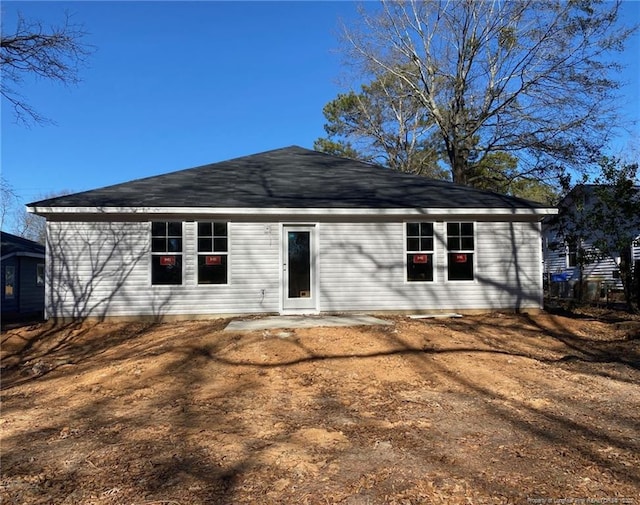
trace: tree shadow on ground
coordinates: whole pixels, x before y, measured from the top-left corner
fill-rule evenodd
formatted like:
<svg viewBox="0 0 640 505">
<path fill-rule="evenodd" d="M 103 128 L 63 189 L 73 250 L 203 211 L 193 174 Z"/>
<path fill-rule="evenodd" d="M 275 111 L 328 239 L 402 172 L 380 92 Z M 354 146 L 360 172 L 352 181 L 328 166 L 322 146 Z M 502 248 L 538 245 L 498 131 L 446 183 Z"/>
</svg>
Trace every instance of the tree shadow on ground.
<svg viewBox="0 0 640 505">
<path fill-rule="evenodd" d="M 567 319 L 495 315 L 491 317 L 444 321 L 412 321 L 397 317 L 392 327 L 348 328 L 332 333 L 325 329 L 288 330 L 283 338 L 265 331 L 242 334 L 222 333 L 223 322 L 118 326 L 106 331 L 104 323 L 54 337 L 46 359 L 73 357 L 74 366 L 62 367 L 5 389 L 7 417 L 31 411 L 45 396 L 59 399 L 60 404 L 48 420 L 4 439 L 5 472 L 15 480 L 55 470 L 54 489 L 35 483 L 45 496 L 74 497 L 77 503 L 98 493 L 97 503 L 132 501 L 191 503 L 276 503 L 285 499 L 311 503 L 359 499 L 377 503 L 419 498 L 436 503 L 462 503 L 464 498 L 494 498 L 494 504 L 538 494 L 562 498 L 583 477 L 601 480 L 599 489 L 637 489 L 640 483 L 638 438 L 637 398 L 630 397 L 623 409 L 618 397 L 602 400 L 588 394 L 605 392 L 614 383 L 631 391 L 640 381 L 638 369 L 628 362 L 634 341 L 617 342 L 621 347 L 607 350 L 610 365 L 624 369 L 628 381 L 605 382 L 600 372 L 572 374 L 562 356 L 581 354 L 587 367 L 606 364 L 588 359 L 601 356 L 600 346 L 617 338 L 604 339 L 605 325 L 598 323 L 592 336 L 576 330 Z M 91 373 L 112 377 L 104 384 L 97 378 L 71 389 L 86 400 L 69 409 L 74 394 L 52 391 L 64 376 L 74 382 Z M 340 331 L 353 343 L 348 349 L 340 341 Z M 30 349 L 32 357 L 43 348 L 41 342 Z M 28 388 L 40 388 L 36 399 Z M 27 457 L 41 450 L 32 462 Z"/>
</svg>

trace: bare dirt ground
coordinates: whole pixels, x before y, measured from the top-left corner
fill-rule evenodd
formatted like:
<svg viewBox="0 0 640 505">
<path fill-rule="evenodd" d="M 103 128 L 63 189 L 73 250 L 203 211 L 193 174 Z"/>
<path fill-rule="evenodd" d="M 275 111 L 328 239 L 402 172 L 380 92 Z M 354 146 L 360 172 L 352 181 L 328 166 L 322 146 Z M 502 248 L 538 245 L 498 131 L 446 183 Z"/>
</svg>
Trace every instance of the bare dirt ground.
<svg viewBox="0 0 640 505">
<path fill-rule="evenodd" d="M 0 490 L 3 504 L 123 504 L 158 505 L 270 503 L 319 504 L 390 504 L 617 503 L 640 504 L 640 320 L 602 311 L 579 315 L 487 315 L 445 320 L 417 320 L 395 316 L 390 326 L 257 331 L 246 333 L 223 332 L 227 320 L 154 324 L 96 323 L 57 328 L 43 324 L 2 333 L 2 471 Z"/>
</svg>

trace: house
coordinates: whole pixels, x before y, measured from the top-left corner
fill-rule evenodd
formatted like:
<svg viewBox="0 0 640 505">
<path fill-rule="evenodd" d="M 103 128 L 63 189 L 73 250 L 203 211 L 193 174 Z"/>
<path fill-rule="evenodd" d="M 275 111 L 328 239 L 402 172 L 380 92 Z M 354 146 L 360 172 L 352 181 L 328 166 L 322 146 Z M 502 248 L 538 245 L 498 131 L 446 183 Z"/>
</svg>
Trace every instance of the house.
<svg viewBox="0 0 640 505">
<path fill-rule="evenodd" d="M 543 219 L 544 265 L 545 279 L 549 284 L 551 294 L 567 297 L 577 296 L 577 288 L 582 282 L 584 289 L 582 295 L 590 299 L 596 299 L 606 296 L 610 290 L 623 290 L 619 266 L 625 255 L 635 273 L 640 271 L 640 187 L 629 187 L 637 196 L 637 210 L 629 209 L 626 216 L 608 215 L 608 223 L 600 227 L 602 231 L 594 230 L 591 221 L 593 217 L 592 211 L 596 205 L 606 210 L 601 201 L 602 191 L 610 191 L 608 186 L 594 184 L 578 184 L 558 204 L 559 214 Z M 632 238 L 629 251 L 619 251 L 613 250 L 611 255 L 603 254 L 595 245 L 598 241 L 613 242 L 624 236 Z"/>
<path fill-rule="evenodd" d="M 3 321 L 27 317 L 42 317 L 44 309 L 45 283 L 45 247 L 35 242 L 5 232 L 1 232 L 0 256 L 2 286 L 1 287 L 1 309 Z"/>
<path fill-rule="evenodd" d="M 542 308 L 542 268 L 541 219 L 556 210 L 533 202 L 394 171 L 381 167 L 294 146 L 29 204 L 28 211 L 47 217 L 47 316 L 56 318 L 113 317 L 195 317 L 258 313 L 300 313 L 440 311 L 535 310 Z"/>
</svg>

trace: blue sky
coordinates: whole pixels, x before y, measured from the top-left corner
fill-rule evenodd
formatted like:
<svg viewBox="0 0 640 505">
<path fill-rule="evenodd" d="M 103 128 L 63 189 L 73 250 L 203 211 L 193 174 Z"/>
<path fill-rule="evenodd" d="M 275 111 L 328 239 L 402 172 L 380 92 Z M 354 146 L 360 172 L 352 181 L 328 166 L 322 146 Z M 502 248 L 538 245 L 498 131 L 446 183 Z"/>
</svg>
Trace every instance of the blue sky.
<svg viewBox="0 0 640 505">
<path fill-rule="evenodd" d="M 83 190 L 295 144 L 311 148 L 314 140 L 323 134 L 322 107 L 339 92 L 340 56 L 336 53 L 339 19 L 356 15 L 355 3 L 322 2 L 74 2 L 3 2 L 3 20 L 10 27 L 17 9 L 25 16 L 58 23 L 66 10 L 91 33 L 86 41 L 96 47 L 78 86 L 65 87 L 44 81 L 28 82 L 23 94 L 36 110 L 58 124 L 27 128 L 17 125 L 7 106 L 2 108 L 2 173 L 26 202 L 48 191 Z"/>
<path fill-rule="evenodd" d="M 27 18 L 40 19 L 45 25 L 60 23 L 66 11 L 90 33 L 85 41 L 96 48 L 78 86 L 65 87 L 45 81 L 27 80 L 22 91 L 30 105 L 57 124 L 26 128 L 17 124 L 5 104 L 2 110 L 2 175 L 14 188 L 24 204 L 60 190 L 80 191 L 291 145 L 311 148 L 315 139 L 324 134 L 322 107 L 344 89 L 337 83 L 343 74 L 337 36 L 340 19 L 348 21 L 357 17 L 357 3 L 347 2 L 5 2 L 1 5 L 4 25 L 11 30 L 18 10 Z M 624 76 L 628 118 L 640 118 L 640 36 L 636 35 L 627 49 L 625 61 L 631 64 Z M 622 17 L 627 24 L 640 22 L 640 2 L 626 1 Z M 629 139 L 621 139 L 618 149 L 626 147 Z"/>
</svg>

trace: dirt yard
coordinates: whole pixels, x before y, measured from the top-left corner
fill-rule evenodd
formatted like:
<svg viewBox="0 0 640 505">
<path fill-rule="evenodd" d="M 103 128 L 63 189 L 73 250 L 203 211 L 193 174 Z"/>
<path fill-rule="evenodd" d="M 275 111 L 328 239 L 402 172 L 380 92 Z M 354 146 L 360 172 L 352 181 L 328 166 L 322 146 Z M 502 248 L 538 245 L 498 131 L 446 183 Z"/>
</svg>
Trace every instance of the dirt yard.
<svg viewBox="0 0 640 505">
<path fill-rule="evenodd" d="M 505 503 L 640 504 L 640 320 L 624 321 L 619 314 L 602 313 L 586 315 L 490 315 L 441 320 L 390 318 L 391 326 L 268 330 L 240 333 L 222 331 L 228 321 L 151 324 L 89 324 L 59 328 L 43 325 L 5 331 L 2 335 L 2 474 L 0 489 L 3 504 L 97 504 L 176 505 L 199 504 L 501 504 Z"/>
</svg>

